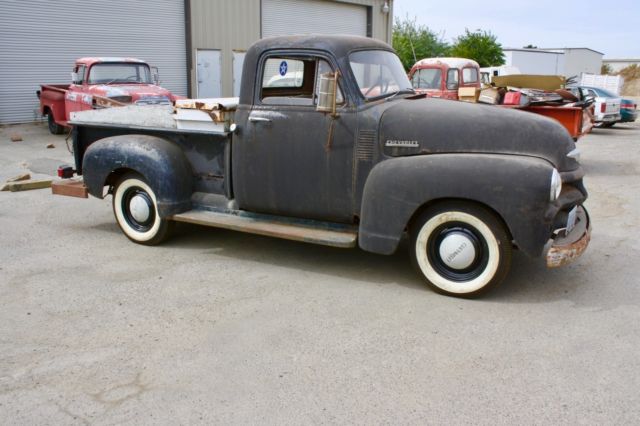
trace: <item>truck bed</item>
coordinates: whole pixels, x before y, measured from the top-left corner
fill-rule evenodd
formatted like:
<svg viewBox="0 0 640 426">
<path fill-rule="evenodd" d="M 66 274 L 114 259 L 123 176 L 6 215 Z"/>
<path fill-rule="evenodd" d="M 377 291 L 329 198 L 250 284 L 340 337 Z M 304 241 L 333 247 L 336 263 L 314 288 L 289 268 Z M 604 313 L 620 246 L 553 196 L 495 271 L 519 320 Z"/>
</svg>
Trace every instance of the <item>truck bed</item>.
<svg viewBox="0 0 640 426">
<path fill-rule="evenodd" d="M 179 145 L 190 163 L 194 177 L 194 192 L 199 192 L 224 195 L 231 199 L 231 188 L 229 183 L 231 139 L 231 134 L 227 132 L 212 133 L 207 131 L 189 130 L 181 130 L 174 128 L 102 123 L 95 123 L 74 121 L 72 134 L 74 157 L 77 173 L 82 176 L 82 162 L 85 151 L 95 141 L 109 137 L 127 135 L 147 135 L 159 137 Z"/>
</svg>

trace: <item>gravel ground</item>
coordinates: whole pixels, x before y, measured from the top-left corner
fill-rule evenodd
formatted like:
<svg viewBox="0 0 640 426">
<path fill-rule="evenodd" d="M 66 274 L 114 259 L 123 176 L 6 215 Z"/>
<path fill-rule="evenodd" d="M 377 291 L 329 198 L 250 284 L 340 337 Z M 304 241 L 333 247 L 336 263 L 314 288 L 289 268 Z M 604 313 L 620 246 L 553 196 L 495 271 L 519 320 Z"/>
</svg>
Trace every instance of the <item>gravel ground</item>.
<svg viewBox="0 0 640 426">
<path fill-rule="evenodd" d="M 48 189 L 0 194 L 0 424 L 306 424 L 310 423 L 387 424 L 637 424 L 640 414 L 640 242 L 640 123 L 595 131 L 580 141 L 590 197 L 587 203 L 595 227 L 589 250 L 575 263 L 559 270 L 546 270 L 542 262 L 517 253 L 507 282 L 483 299 L 472 301 L 443 297 L 426 289 L 411 268 L 406 250 L 385 258 L 358 250 L 342 250 L 182 224 L 177 237 L 158 248 L 132 244 L 121 234 L 113 219 L 110 200 L 52 197 Z M 43 124 L 0 127 L 0 181 L 30 169 L 34 177 L 51 175 L 60 162 L 72 162 L 62 136 L 50 136 Z M 9 142 L 12 133 L 21 133 L 23 142 Z"/>
</svg>

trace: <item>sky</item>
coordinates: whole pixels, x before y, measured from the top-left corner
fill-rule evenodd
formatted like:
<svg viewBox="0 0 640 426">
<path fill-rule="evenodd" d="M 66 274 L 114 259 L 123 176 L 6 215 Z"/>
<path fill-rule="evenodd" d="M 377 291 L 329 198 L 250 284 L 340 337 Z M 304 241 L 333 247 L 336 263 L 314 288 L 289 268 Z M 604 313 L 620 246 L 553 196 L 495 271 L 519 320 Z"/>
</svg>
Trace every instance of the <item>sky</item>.
<svg viewBox="0 0 640 426">
<path fill-rule="evenodd" d="M 527 1 L 505 0 L 500 1 L 488 0 L 464 0 L 446 1 L 424 0 L 393 0 L 394 14 L 395 18 L 417 18 L 417 23 L 428 27 L 450 43 L 454 38 L 464 33 L 466 27 L 471 31 L 480 29 L 489 31 L 497 36 L 497 41 L 505 48 L 519 48 L 531 44 L 540 48 L 585 47 L 604 53 L 604 58 L 640 58 L 640 0 L 543 0 Z"/>
</svg>

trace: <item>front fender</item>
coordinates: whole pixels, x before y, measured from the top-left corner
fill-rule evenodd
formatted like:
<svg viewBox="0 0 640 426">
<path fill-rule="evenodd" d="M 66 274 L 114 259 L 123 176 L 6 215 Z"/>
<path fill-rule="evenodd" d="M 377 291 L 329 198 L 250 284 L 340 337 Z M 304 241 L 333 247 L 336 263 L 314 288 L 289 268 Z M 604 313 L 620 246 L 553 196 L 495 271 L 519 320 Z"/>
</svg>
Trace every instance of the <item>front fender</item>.
<svg viewBox="0 0 640 426">
<path fill-rule="evenodd" d="M 439 154 L 395 158 L 383 161 L 374 167 L 369 176 L 364 188 L 359 235 L 359 245 L 363 250 L 389 255 L 395 251 L 405 229 L 416 212 L 423 206 L 434 201 L 448 199 L 463 199 L 486 205 L 502 217 L 518 247 L 528 255 L 539 256 L 550 236 L 552 221 L 544 215 L 549 204 L 550 180 L 553 167 L 549 162 L 535 157 L 489 154 Z"/>
<path fill-rule="evenodd" d="M 122 135 L 102 139 L 91 144 L 85 152 L 82 165 L 84 181 L 91 195 L 100 198 L 104 197 L 103 190 L 109 176 L 113 172 L 120 169 L 129 169 L 141 174 L 146 180 L 156 194 L 159 216 L 166 217 L 191 209 L 191 196 L 193 192 L 193 180 L 190 164 L 180 148 L 175 144 L 159 137 L 144 135 Z"/>
</svg>

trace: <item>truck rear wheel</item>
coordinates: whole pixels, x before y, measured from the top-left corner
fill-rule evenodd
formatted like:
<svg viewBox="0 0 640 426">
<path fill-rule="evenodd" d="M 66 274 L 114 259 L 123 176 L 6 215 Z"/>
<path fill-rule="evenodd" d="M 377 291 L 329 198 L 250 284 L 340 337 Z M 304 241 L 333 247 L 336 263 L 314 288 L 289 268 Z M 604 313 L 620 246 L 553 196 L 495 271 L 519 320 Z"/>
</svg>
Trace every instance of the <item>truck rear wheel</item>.
<svg viewBox="0 0 640 426">
<path fill-rule="evenodd" d="M 53 134 L 58 135 L 63 133 L 63 127 L 57 124 L 56 124 L 55 120 L 51 111 L 49 111 L 47 115 L 48 128 L 51 134 Z"/>
<path fill-rule="evenodd" d="M 160 217 L 157 210 L 157 200 L 154 192 L 141 175 L 134 173 L 128 173 L 121 178 L 116 185 L 113 194 L 113 208 L 117 223 L 125 235 L 134 242 L 146 245 L 155 245 L 160 243 L 168 237 L 175 223 Z"/>
<path fill-rule="evenodd" d="M 451 296 L 470 298 L 479 296 L 500 283 L 506 276 L 510 268 L 512 253 L 511 241 L 509 235 L 502 222 L 488 209 L 473 204 L 460 202 L 449 202 L 427 209 L 418 219 L 411 228 L 411 255 L 414 265 L 431 288 L 440 293 Z"/>
</svg>

